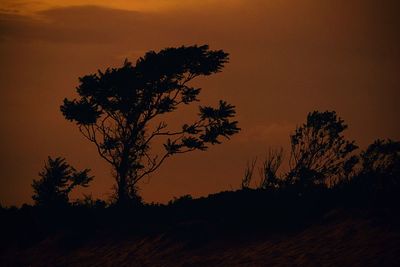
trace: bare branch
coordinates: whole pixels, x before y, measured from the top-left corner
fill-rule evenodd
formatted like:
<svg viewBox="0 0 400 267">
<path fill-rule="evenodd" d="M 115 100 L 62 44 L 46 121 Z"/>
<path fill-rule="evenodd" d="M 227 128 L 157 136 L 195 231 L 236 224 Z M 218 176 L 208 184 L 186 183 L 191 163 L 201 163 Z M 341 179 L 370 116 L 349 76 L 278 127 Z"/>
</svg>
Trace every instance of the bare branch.
<svg viewBox="0 0 400 267">
<path fill-rule="evenodd" d="M 154 164 L 155 165 L 148 170 L 143 173 L 136 178 L 135 179 L 134 183 L 136 183 L 142 179 L 142 178 L 158 169 L 167 157 L 169 157 L 171 154 L 167 152 L 167 153 L 163 155 L 163 156 L 158 163 Z"/>
</svg>

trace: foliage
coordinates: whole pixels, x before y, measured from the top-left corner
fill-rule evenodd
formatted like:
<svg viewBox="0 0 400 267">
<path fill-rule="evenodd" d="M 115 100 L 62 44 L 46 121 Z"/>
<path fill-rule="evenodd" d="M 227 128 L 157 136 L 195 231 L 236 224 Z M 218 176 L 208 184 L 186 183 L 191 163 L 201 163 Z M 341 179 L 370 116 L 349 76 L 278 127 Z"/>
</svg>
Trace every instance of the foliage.
<svg viewBox="0 0 400 267">
<path fill-rule="evenodd" d="M 266 189 L 270 188 L 274 189 L 280 187 L 282 183 L 282 178 L 279 177 L 277 173 L 282 163 L 283 159 L 283 149 L 281 148 L 280 150 L 276 150 L 270 149 L 267 154 L 259 171 L 261 179 L 260 183 L 259 188 Z"/>
<path fill-rule="evenodd" d="M 269 150 L 262 164 L 259 168 L 260 180 L 259 189 L 277 189 L 294 185 L 301 188 L 312 187 L 316 185 L 327 186 L 334 186 L 341 179 L 349 180 L 356 174 L 355 167 L 360 158 L 352 153 L 357 147 L 354 142 L 346 140 L 343 133 L 348 127 L 341 118 L 337 117 L 336 112 L 332 111 L 319 112 L 315 111 L 308 114 L 306 123 L 296 128 L 294 133 L 290 135 L 291 145 L 291 152 L 289 160 L 289 171 L 286 173 L 277 174 L 283 162 L 283 149 L 277 150 Z M 245 171 L 245 175 L 242 181 L 242 188 L 248 188 L 250 183 L 255 165 L 255 160 L 250 164 L 248 163 Z"/>
<path fill-rule="evenodd" d="M 179 197 L 173 197 L 173 199 L 168 202 L 168 205 L 180 205 L 188 203 L 193 200 L 193 197 L 191 195 L 187 194 Z"/>
<path fill-rule="evenodd" d="M 400 142 L 391 140 L 382 140 L 378 139 L 373 143 L 364 151 L 362 152 L 360 156 L 362 168 L 357 178 L 364 182 L 358 181 L 372 190 L 387 191 L 396 190 L 400 188 Z"/>
<path fill-rule="evenodd" d="M 396 175 L 400 174 L 400 141 L 394 141 L 390 139 L 386 140 L 382 140 L 378 139 L 367 148 L 367 150 L 361 153 L 362 166 L 363 172 L 368 173 L 376 173 L 381 174 Z"/>
<path fill-rule="evenodd" d="M 246 164 L 245 172 L 243 177 L 242 180 L 241 188 L 243 189 L 247 189 L 251 187 L 250 186 L 252 180 L 255 167 L 257 162 L 257 157 L 250 162 L 248 161 Z"/>
<path fill-rule="evenodd" d="M 164 120 L 152 127 L 162 115 L 175 111 L 180 106 L 188 105 L 197 101 L 202 88 L 189 86 L 189 82 L 200 76 L 206 76 L 219 72 L 228 61 L 228 54 L 220 50 L 212 51 L 205 45 L 163 49 L 157 53 L 153 51 L 148 52 L 133 65 L 131 62 L 125 61 L 122 67 L 108 69 L 104 72 L 88 75 L 80 78 L 80 85 L 76 88 L 79 98 L 71 100 L 65 99 L 61 109 L 65 118 L 76 123 L 81 133 L 90 141 L 94 143 L 100 156 L 110 164 L 114 170 L 117 188 L 117 198 L 120 203 L 124 203 L 137 196 L 137 183 L 144 177 L 155 171 L 169 157 L 173 155 L 198 150 L 206 150 L 208 146 L 221 143 L 220 137 L 228 138 L 239 131 L 236 121 L 231 120 L 235 114 L 234 106 L 220 100 L 218 107 L 201 106 L 199 110 L 199 119 L 193 122 L 183 124 L 180 129 L 171 130 Z M 151 149 L 151 143 L 158 137 L 165 137 L 164 153 L 158 154 Z"/>
<path fill-rule="evenodd" d="M 59 206 L 68 204 L 69 200 L 69 193 L 77 186 L 87 187 L 89 183 L 93 178 L 88 174 L 90 170 L 86 169 L 82 171 L 78 171 L 67 163 L 65 159 L 60 157 L 53 159 L 48 156 L 48 160 L 43 169 L 38 175 L 42 178 L 38 180 L 33 180 L 32 186 L 34 190 L 34 194 L 32 197 L 36 205 L 43 206 Z"/>
<path fill-rule="evenodd" d="M 89 208 L 94 209 L 99 209 L 107 207 L 107 203 L 103 200 L 99 199 L 94 199 L 92 195 L 90 194 L 84 194 L 83 197 L 83 199 L 77 199 L 74 203 L 73 202 L 74 206 Z"/>
<path fill-rule="evenodd" d="M 354 142 L 346 140 L 343 134 L 347 127 L 343 120 L 337 116 L 335 111 L 327 111 L 323 112 L 315 111 L 308 114 L 306 123 L 296 128 L 295 132 L 290 136 L 291 142 L 290 170 L 287 176 L 290 183 L 298 184 L 304 186 L 309 186 L 315 184 L 325 184 L 327 183 L 331 185 L 338 181 L 340 175 L 344 172 L 343 167 L 346 162 L 354 162 L 351 159 L 351 154 L 357 147 Z"/>
</svg>

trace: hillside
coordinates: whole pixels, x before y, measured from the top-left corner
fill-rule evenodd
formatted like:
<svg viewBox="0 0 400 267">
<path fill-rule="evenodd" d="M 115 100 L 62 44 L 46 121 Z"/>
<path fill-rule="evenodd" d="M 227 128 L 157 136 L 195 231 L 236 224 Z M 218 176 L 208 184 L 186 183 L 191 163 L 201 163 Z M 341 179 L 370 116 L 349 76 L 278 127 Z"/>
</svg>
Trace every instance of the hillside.
<svg viewBox="0 0 400 267">
<path fill-rule="evenodd" d="M 251 231 L 251 224 L 245 232 L 225 231 L 208 221 L 184 221 L 163 230 L 139 235 L 126 230 L 99 229 L 85 234 L 69 231 L 59 232 L 46 238 L 29 248 L 8 248 L 1 253 L 1 266 L 397 266 L 400 262 L 400 229 L 396 220 L 383 214 L 342 209 L 330 211 L 306 227 L 285 232 Z"/>
</svg>

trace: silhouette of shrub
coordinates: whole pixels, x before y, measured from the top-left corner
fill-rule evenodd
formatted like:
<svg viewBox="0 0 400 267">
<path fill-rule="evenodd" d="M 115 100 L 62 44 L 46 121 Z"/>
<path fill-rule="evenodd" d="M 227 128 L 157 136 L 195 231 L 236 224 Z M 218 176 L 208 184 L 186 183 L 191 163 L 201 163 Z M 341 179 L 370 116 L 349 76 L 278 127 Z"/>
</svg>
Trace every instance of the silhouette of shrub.
<svg viewBox="0 0 400 267">
<path fill-rule="evenodd" d="M 350 182 L 352 187 L 354 187 L 353 191 L 362 192 L 370 196 L 382 198 L 381 197 L 391 196 L 400 193 L 400 142 L 391 140 L 382 140 L 378 139 L 368 146 L 368 148 L 360 154 L 360 162 L 361 168 L 358 173 Z"/>
<path fill-rule="evenodd" d="M 91 209 L 103 209 L 107 207 L 107 205 L 106 201 L 99 199 L 93 199 L 93 198 L 91 194 L 84 194 L 83 197 L 83 199 L 77 199 L 74 203 L 73 202 L 74 206 L 83 207 Z"/>
<path fill-rule="evenodd" d="M 193 197 L 191 195 L 187 194 L 180 197 L 173 197 L 173 199 L 168 202 L 168 205 L 185 205 L 193 200 Z"/>
<path fill-rule="evenodd" d="M 400 174 L 400 142 L 391 140 L 391 139 L 386 140 L 382 140 L 378 139 L 373 143 L 364 151 L 360 154 L 362 165 L 362 172 L 368 174 L 374 174 L 386 176 L 390 176 L 394 178 Z M 394 185 L 398 183 L 398 181 L 393 180 L 390 185 Z"/>
<path fill-rule="evenodd" d="M 296 187 L 301 191 L 307 188 L 333 186 L 338 183 L 341 179 L 347 179 L 354 174 L 354 168 L 358 161 L 358 157 L 352 153 L 357 147 L 354 141 L 347 141 L 342 133 L 347 129 L 347 126 L 341 118 L 337 117 L 336 112 L 332 111 L 319 112 L 315 111 L 308 114 L 306 122 L 300 126 L 296 128 L 294 133 L 290 135 L 291 145 L 291 149 L 289 161 L 289 172 L 279 174 L 278 171 L 282 164 L 283 160 L 283 149 L 277 150 L 269 150 L 259 170 L 260 176 L 260 183 L 257 188 L 262 189 L 276 189 L 288 187 Z M 249 188 L 256 162 L 254 161 L 250 164 L 248 163 L 245 171 L 245 175 L 242 181 L 242 188 Z"/>
<path fill-rule="evenodd" d="M 257 162 L 257 158 L 256 158 L 251 161 L 248 161 L 246 164 L 244 175 L 242 179 L 241 188 L 244 189 L 249 189 L 252 181 L 255 167 Z"/>
<path fill-rule="evenodd" d="M 283 159 L 283 150 L 282 148 L 278 150 L 270 149 L 267 154 L 259 171 L 261 179 L 260 183 L 259 188 L 264 189 L 276 189 L 282 187 L 283 179 L 278 175 L 278 171 L 281 166 Z"/>
<path fill-rule="evenodd" d="M 296 128 L 295 132 L 290 137 L 291 141 L 290 168 L 287 178 L 289 183 L 299 185 L 303 187 L 309 187 L 318 184 L 332 186 L 340 180 L 340 175 L 344 172 L 343 168 L 346 162 L 350 162 L 351 154 L 357 147 L 354 141 L 349 141 L 345 139 L 343 133 L 348 127 L 341 118 L 337 116 L 335 111 L 327 111 L 323 112 L 315 111 L 308 114 L 306 123 Z"/>
<path fill-rule="evenodd" d="M 269 149 L 265 157 L 262 162 L 262 165 L 258 169 L 260 179 L 256 187 L 256 188 L 261 189 L 277 189 L 283 186 L 284 180 L 285 177 L 278 175 L 278 171 L 283 161 L 283 150 L 282 148 L 278 150 L 274 149 Z M 242 179 L 241 188 L 244 189 L 249 189 L 253 180 L 253 175 L 256 168 L 257 162 L 257 157 L 251 161 L 247 162 L 244 175 Z"/>
<path fill-rule="evenodd" d="M 78 171 L 67 163 L 65 159 L 60 157 L 53 159 L 48 156 L 48 160 L 43 169 L 38 175 L 42 178 L 38 180 L 33 180 L 32 186 L 34 190 L 34 194 L 32 197 L 36 205 L 49 207 L 66 206 L 69 202 L 69 193 L 77 186 L 87 187 L 89 182 L 94 178 L 88 175 L 90 170 L 86 169 L 82 171 Z"/>
</svg>

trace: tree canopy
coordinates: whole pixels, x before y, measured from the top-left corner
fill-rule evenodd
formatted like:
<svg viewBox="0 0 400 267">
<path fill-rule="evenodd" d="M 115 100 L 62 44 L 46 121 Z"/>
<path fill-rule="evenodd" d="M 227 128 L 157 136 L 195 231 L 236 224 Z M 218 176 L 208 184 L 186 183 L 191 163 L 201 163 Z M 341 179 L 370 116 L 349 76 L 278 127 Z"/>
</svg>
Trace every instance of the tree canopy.
<svg viewBox="0 0 400 267">
<path fill-rule="evenodd" d="M 295 132 L 290 136 L 291 142 L 291 152 L 290 163 L 291 169 L 287 176 L 291 182 L 298 183 L 304 185 L 318 183 L 330 183 L 334 182 L 338 175 L 344 173 L 344 166 L 355 164 L 354 158 L 350 155 L 357 147 L 354 141 L 346 140 L 343 133 L 348 127 L 341 118 L 337 116 L 335 111 L 327 111 L 323 112 L 315 111 L 308 114 L 306 122 L 300 126 L 296 128 Z"/>
<path fill-rule="evenodd" d="M 71 100 L 65 99 L 61 109 L 65 118 L 76 123 L 81 133 L 90 141 L 94 143 L 100 156 L 112 166 L 117 184 L 117 198 L 120 203 L 125 203 L 137 196 L 137 183 L 144 177 L 153 172 L 169 157 L 176 154 L 185 153 L 196 150 L 206 150 L 208 146 L 221 143 L 221 137 L 228 138 L 240 130 L 237 125 L 237 121 L 233 120 L 235 113 L 235 107 L 221 100 L 217 107 L 205 106 L 200 106 L 197 120 L 190 122 L 183 123 L 179 129 L 171 129 L 167 123 L 163 120 L 152 126 L 161 115 L 175 111 L 179 106 L 188 105 L 198 100 L 201 88 L 190 86 L 189 82 L 200 76 L 207 76 L 221 71 L 224 66 L 228 61 L 228 54 L 221 50 L 209 50 L 208 45 L 164 49 L 158 52 L 151 51 L 147 53 L 134 64 L 126 60 L 121 68 L 109 68 L 103 71 L 81 77 L 77 92 L 80 98 Z M 158 137 L 165 137 L 164 152 L 157 155 L 151 148 L 152 141 Z"/>
</svg>

